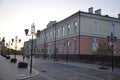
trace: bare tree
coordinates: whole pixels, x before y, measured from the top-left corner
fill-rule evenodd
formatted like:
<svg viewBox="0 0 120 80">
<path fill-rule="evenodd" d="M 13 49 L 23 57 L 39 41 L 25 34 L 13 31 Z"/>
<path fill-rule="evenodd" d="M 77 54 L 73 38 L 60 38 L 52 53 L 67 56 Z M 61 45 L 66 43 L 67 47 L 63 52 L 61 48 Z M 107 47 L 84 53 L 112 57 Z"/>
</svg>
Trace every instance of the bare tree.
<svg viewBox="0 0 120 80">
<path fill-rule="evenodd" d="M 100 60 L 102 67 L 99 68 L 106 69 L 107 69 L 105 61 L 107 60 L 108 61 L 110 60 L 108 59 L 111 55 L 111 51 L 112 49 L 109 43 L 102 41 L 104 42 L 100 42 L 98 45 L 98 47 L 96 52 L 94 52 L 95 58 L 98 60 Z"/>
</svg>

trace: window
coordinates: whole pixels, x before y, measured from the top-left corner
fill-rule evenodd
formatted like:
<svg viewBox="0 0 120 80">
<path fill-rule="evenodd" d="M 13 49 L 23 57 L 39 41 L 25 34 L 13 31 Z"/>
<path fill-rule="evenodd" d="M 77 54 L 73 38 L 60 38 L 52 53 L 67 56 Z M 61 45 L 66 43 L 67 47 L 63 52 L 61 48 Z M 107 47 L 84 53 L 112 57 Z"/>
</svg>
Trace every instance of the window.
<svg viewBox="0 0 120 80">
<path fill-rule="evenodd" d="M 60 27 L 58 30 L 58 37 L 60 37 Z"/>
<path fill-rule="evenodd" d="M 112 22 L 110 25 L 109 31 L 109 35 L 111 35 L 111 32 L 115 37 L 116 35 L 116 28 L 114 24 Z"/>
<path fill-rule="evenodd" d="M 93 30 L 94 34 L 99 34 L 99 27 L 97 22 L 94 22 L 94 25 Z"/>
<path fill-rule="evenodd" d="M 70 24 L 68 24 L 67 27 L 67 34 L 70 35 Z"/>
<path fill-rule="evenodd" d="M 77 29 L 78 23 L 76 22 L 78 21 L 74 22 L 74 33 L 77 33 Z"/>
<path fill-rule="evenodd" d="M 44 35 L 39 36 L 42 38 L 40 40 L 42 44 L 43 36 Z"/>
<path fill-rule="evenodd" d="M 62 36 L 64 36 L 64 33 L 65 29 L 66 28 L 62 27 Z"/>
<path fill-rule="evenodd" d="M 60 52 L 62 52 L 62 44 L 60 44 Z"/>
<path fill-rule="evenodd" d="M 56 39 L 58 36 L 58 29 L 56 29 Z"/>
<path fill-rule="evenodd" d="M 98 43 L 96 42 L 96 38 L 94 38 L 94 40 L 92 44 L 92 51 L 95 52 L 97 51 L 98 47 Z"/>
<path fill-rule="evenodd" d="M 75 52 L 77 51 L 77 42 L 78 41 L 74 40 L 72 46 L 72 51 Z"/>
<path fill-rule="evenodd" d="M 47 41 L 49 41 L 49 31 L 47 34 Z"/>
<path fill-rule="evenodd" d="M 57 53 L 59 53 L 59 44 L 56 43 Z"/>
<path fill-rule="evenodd" d="M 114 53 L 116 53 L 116 45 L 114 43 Z"/>
<path fill-rule="evenodd" d="M 56 35 L 55 32 L 55 28 L 53 31 L 54 39 Z"/>
<path fill-rule="evenodd" d="M 51 30 L 50 35 L 50 40 L 53 39 L 53 34 Z"/>
<path fill-rule="evenodd" d="M 69 52 L 69 47 L 70 46 L 66 45 L 66 52 Z"/>
<path fill-rule="evenodd" d="M 64 52 L 64 43 L 62 41 L 62 52 Z"/>
</svg>

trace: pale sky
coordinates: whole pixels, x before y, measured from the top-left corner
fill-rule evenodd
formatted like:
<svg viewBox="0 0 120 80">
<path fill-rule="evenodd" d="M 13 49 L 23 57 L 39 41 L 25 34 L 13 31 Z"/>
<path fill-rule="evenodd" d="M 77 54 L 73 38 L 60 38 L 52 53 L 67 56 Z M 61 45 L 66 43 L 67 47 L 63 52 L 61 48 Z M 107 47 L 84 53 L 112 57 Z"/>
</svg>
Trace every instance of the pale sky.
<svg viewBox="0 0 120 80">
<path fill-rule="evenodd" d="M 117 19 L 117 15 L 120 14 L 120 0 L 0 0 L 0 38 L 3 38 L 4 35 L 7 44 L 13 37 L 14 39 L 16 35 L 22 40 L 22 44 L 27 40 L 31 38 L 32 37 L 26 37 L 24 31 L 25 28 L 31 29 L 31 24 L 34 22 L 36 26 L 36 32 L 38 29 L 40 30 L 44 29 L 48 23 L 49 21 L 53 21 L 54 20 L 59 21 L 75 13 L 80 10 L 83 11 L 88 12 L 88 8 L 91 7 L 95 8 L 94 9 L 94 11 L 98 9 L 102 9 L 102 15 L 106 15 L 107 13 L 109 16 L 116 17 Z"/>
</svg>

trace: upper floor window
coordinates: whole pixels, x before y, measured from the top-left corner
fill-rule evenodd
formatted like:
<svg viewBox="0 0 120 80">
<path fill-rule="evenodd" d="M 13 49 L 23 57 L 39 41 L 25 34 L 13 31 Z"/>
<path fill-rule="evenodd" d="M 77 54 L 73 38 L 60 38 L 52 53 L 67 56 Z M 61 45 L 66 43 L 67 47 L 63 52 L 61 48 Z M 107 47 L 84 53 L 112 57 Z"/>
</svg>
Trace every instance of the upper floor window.
<svg viewBox="0 0 120 80">
<path fill-rule="evenodd" d="M 62 36 L 64 36 L 65 29 L 63 25 L 62 30 Z"/>
<path fill-rule="evenodd" d="M 70 35 L 70 24 L 68 24 L 67 27 L 67 34 Z"/>
<path fill-rule="evenodd" d="M 94 22 L 94 25 L 93 30 L 94 34 L 99 34 L 99 27 L 98 22 Z"/>
<path fill-rule="evenodd" d="M 77 33 L 77 29 L 78 23 L 77 21 L 75 22 L 74 23 L 74 33 Z"/>
<path fill-rule="evenodd" d="M 56 38 L 58 38 L 58 29 L 56 29 L 55 35 L 56 33 Z"/>
<path fill-rule="evenodd" d="M 53 34 L 51 30 L 50 33 L 50 40 L 53 39 Z"/>
<path fill-rule="evenodd" d="M 60 37 L 60 27 L 58 30 L 58 37 Z"/>
<path fill-rule="evenodd" d="M 112 33 L 115 37 L 116 35 L 116 28 L 114 24 L 112 22 L 109 27 L 109 35 Z"/>
<path fill-rule="evenodd" d="M 56 34 L 56 29 L 54 29 L 53 32 L 54 37 L 55 39 L 56 35 L 55 32 Z"/>
<path fill-rule="evenodd" d="M 47 41 L 49 41 L 49 31 L 47 34 Z"/>
<path fill-rule="evenodd" d="M 65 34 L 65 27 L 63 26 L 62 31 L 63 37 Z"/>
<path fill-rule="evenodd" d="M 42 43 L 44 39 L 43 38 L 43 33 L 41 36 L 41 41 Z"/>
</svg>

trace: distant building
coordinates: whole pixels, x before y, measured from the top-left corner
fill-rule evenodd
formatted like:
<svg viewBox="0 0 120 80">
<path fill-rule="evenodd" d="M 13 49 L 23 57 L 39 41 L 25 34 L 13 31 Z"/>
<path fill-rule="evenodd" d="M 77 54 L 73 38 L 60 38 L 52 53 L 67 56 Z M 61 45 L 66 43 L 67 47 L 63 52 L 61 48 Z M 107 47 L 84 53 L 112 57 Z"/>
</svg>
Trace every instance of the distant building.
<svg viewBox="0 0 120 80">
<path fill-rule="evenodd" d="M 22 50 L 23 50 L 23 54 L 27 55 L 31 55 L 31 40 L 32 42 L 31 38 L 29 41 L 25 41 L 24 44 L 24 46 Z M 36 54 L 36 39 L 33 39 L 33 55 Z"/>
<path fill-rule="evenodd" d="M 2 42 L 0 42 L 0 53 L 2 51 L 4 47 L 4 43 Z"/>
<path fill-rule="evenodd" d="M 0 42 L 0 52 L 2 52 L 6 49 L 5 44 L 5 38 L 3 36 L 3 38 Z"/>
</svg>

